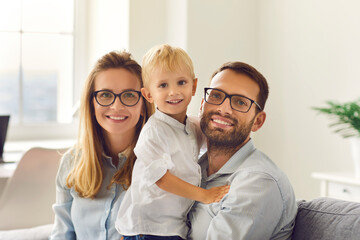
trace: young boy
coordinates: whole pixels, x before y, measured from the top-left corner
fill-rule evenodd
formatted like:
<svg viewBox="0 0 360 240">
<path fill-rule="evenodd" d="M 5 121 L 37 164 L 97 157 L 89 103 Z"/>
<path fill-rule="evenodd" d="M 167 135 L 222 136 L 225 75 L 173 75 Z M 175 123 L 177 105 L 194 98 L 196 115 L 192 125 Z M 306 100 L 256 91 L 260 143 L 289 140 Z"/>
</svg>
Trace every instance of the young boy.
<svg viewBox="0 0 360 240">
<path fill-rule="evenodd" d="M 166 45 L 162 45 L 150 49 L 143 58 L 143 67 L 142 74 L 145 86 L 140 90 L 148 102 L 155 102 L 157 109 L 155 113 L 148 121 L 143 128 L 134 151 L 137 157 L 133 171 L 132 183 L 121 204 L 116 223 L 117 230 L 124 236 L 124 240 L 129 239 L 185 239 L 188 229 L 186 225 L 186 216 L 192 205 L 194 200 L 206 203 L 218 202 L 229 190 L 228 186 L 215 187 L 207 190 L 200 188 L 201 174 L 200 168 L 197 163 L 202 136 L 200 129 L 186 115 L 187 107 L 195 93 L 197 84 L 191 59 L 183 49 Z"/>
</svg>

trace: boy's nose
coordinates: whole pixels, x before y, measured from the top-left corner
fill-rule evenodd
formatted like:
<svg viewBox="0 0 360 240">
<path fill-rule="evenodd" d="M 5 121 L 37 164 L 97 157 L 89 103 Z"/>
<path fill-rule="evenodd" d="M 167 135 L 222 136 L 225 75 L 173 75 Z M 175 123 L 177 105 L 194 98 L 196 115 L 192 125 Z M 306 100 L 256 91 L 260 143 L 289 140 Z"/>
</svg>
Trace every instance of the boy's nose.
<svg viewBox="0 0 360 240">
<path fill-rule="evenodd" d="M 171 96 L 173 96 L 178 94 L 179 93 L 177 88 L 176 87 L 172 87 L 171 89 L 170 87 L 169 94 Z"/>
</svg>

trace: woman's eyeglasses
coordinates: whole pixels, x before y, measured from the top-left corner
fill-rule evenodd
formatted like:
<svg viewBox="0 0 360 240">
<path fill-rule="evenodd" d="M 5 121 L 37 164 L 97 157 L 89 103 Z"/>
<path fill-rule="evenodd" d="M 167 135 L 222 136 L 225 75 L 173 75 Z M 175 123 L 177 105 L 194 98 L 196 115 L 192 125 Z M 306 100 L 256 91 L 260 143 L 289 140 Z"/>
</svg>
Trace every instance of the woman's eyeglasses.
<svg viewBox="0 0 360 240">
<path fill-rule="evenodd" d="M 95 97 L 96 102 L 100 105 L 106 107 L 112 105 L 115 101 L 117 96 L 118 97 L 119 97 L 121 103 L 126 106 L 130 107 L 136 105 L 138 102 L 141 96 L 141 92 L 139 91 L 131 90 L 127 90 L 122 92 L 118 94 L 115 94 L 114 92 L 107 90 L 101 90 L 93 92 L 93 96 Z"/>
<path fill-rule="evenodd" d="M 233 94 L 235 95 L 230 95 L 223 91 L 218 89 L 210 88 L 205 88 L 204 91 L 204 98 L 207 103 L 215 105 L 220 105 L 224 102 L 226 98 L 229 98 L 231 108 L 237 111 L 245 113 L 249 111 L 253 103 L 261 110 L 262 110 L 258 103 L 257 103 L 253 100 L 244 96 Z"/>
</svg>

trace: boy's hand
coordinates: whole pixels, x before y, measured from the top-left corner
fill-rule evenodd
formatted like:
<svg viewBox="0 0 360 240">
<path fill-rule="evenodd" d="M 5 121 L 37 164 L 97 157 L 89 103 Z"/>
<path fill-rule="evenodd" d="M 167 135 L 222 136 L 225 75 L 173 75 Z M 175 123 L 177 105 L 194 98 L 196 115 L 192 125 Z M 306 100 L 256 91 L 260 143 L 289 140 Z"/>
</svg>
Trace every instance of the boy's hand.
<svg viewBox="0 0 360 240">
<path fill-rule="evenodd" d="M 204 189 L 204 197 L 202 202 L 206 204 L 212 203 L 215 202 L 219 202 L 228 192 L 230 188 L 230 186 L 229 185 L 225 185 L 223 186 L 215 187 L 208 189 Z"/>
</svg>

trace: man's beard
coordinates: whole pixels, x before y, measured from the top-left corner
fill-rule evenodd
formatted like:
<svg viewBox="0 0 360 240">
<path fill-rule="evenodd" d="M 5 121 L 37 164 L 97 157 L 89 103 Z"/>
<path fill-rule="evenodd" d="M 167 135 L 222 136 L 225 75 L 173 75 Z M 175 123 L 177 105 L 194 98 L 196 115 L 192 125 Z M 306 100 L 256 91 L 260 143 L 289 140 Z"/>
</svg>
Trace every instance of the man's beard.
<svg viewBox="0 0 360 240">
<path fill-rule="evenodd" d="M 244 123 L 239 123 L 238 119 L 228 116 L 229 117 L 223 116 L 217 112 L 212 111 L 202 114 L 200 122 L 200 126 L 202 131 L 207 138 L 209 148 L 219 148 L 232 150 L 230 149 L 236 149 L 243 145 L 243 144 L 249 135 L 255 118 L 252 119 L 248 124 Z M 211 117 L 214 115 L 218 115 L 229 119 L 233 122 L 234 126 L 233 130 L 225 130 L 221 128 L 213 127 L 209 127 L 211 121 Z"/>
</svg>

